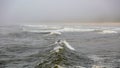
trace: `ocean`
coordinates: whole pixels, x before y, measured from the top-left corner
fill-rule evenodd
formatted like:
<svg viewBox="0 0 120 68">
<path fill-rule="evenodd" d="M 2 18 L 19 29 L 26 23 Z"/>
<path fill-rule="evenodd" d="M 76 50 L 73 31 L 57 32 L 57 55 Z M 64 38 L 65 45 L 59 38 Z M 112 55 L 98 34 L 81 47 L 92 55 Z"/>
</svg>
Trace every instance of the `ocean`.
<svg viewBox="0 0 120 68">
<path fill-rule="evenodd" d="M 120 27 L 114 26 L 83 26 L 61 25 L 63 26 L 59 25 L 8 25 L 4 26 L 0 26 L 0 68 L 120 68 Z M 62 43 L 57 43 L 61 41 L 59 40 L 62 40 Z"/>
</svg>

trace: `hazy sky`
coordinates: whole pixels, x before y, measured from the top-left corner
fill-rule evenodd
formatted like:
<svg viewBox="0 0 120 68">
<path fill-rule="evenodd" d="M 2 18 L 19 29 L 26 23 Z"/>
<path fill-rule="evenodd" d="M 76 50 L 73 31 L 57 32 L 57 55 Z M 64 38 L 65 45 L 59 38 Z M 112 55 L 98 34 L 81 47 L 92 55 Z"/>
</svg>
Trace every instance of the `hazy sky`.
<svg viewBox="0 0 120 68">
<path fill-rule="evenodd" d="M 18 22 L 89 22 L 93 21 L 94 22 L 98 21 L 102 22 L 106 21 L 110 22 L 111 21 L 116 21 L 120 22 L 120 0 L 0 0 L 0 21 L 1 23 Z"/>
</svg>

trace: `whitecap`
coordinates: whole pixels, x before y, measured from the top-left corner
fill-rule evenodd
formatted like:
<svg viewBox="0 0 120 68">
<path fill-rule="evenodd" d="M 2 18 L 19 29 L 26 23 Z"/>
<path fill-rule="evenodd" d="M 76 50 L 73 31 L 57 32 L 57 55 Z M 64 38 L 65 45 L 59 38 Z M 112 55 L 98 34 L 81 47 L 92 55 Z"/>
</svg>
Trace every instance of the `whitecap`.
<svg viewBox="0 0 120 68">
<path fill-rule="evenodd" d="M 119 33 L 117 31 L 111 30 L 103 30 L 100 32 L 97 33 L 104 34 L 108 34 L 115 33 Z"/>
<path fill-rule="evenodd" d="M 71 50 L 75 50 L 68 42 L 64 40 L 64 41 L 61 42 L 65 45 L 65 46 Z"/>
<path fill-rule="evenodd" d="M 54 48 L 53 51 L 55 52 L 59 52 L 61 48 L 62 49 L 64 48 L 60 46 L 58 46 Z"/>
<path fill-rule="evenodd" d="M 57 35 L 61 35 L 62 33 L 58 31 L 54 31 L 49 33 L 51 34 L 49 35 L 53 35 L 53 34 Z"/>
<path fill-rule="evenodd" d="M 56 31 L 65 32 L 83 32 L 90 31 L 94 31 L 96 29 L 92 29 L 80 28 L 70 28 L 66 27 L 64 28 Z"/>
<path fill-rule="evenodd" d="M 55 42 L 55 44 L 62 47 L 69 48 L 71 50 L 76 50 L 65 40 L 59 40 Z"/>
<path fill-rule="evenodd" d="M 56 34 L 60 34 L 62 33 L 55 31 L 61 29 L 61 27 L 53 26 L 41 25 L 24 25 L 22 28 L 23 31 L 29 32 L 40 33 L 45 33 Z"/>
</svg>

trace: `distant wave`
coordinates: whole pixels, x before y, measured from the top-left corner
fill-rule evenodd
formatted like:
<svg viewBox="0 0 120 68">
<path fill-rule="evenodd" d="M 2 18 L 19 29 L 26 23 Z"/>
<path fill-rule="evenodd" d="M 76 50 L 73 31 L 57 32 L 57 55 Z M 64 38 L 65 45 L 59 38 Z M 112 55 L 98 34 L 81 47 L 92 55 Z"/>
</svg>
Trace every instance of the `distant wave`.
<svg viewBox="0 0 120 68">
<path fill-rule="evenodd" d="M 108 34 L 115 33 L 119 33 L 117 31 L 111 30 L 103 30 L 97 33 L 102 34 Z"/>
<path fill-rule="evenodd" d="M 49 33 L 54 34 L 52 33 L 57 33 L 56 30 L 58 30 L 62 28 L 62 27 L 53 26 L 41 25 L 25 25 L 22 27 L 23 31 L 28 32 L 41 33 Z"/>
<path fill-rule="evenodd" d="M 56 31 L 67 32 L 83 32 L 90 31 L 94 31 L 96 29 L 90 29 L 78 28 L 74 28 L 70 27 L 72 28 L 66 27 L 64 28 Z"/>
<path fill-rule="evenodd" d="M 23 25 L 23 27 L 32 28 L 36 29 L 40 29 L 43 30 L 41 29 L 46 30 L 50 30 L 61 29 L 63 27 L 59 26 L 54 26 L 42 25 Z"/>
<path fill-rule="evenodd" d="M 38 33 L 42 33 L 50 35 L 54 34 L 59 35 L 63 33 L 61 32 L 95 32 L 101 34 L 109 34 L 116 33 L 120 32 L 120 28 L 118 27 L 96 27 L 98 26 L 94 27 L 86 27 L 88 26 L 84 27 L 82 27 L 78 26 L 80 27 L 76 26 L 77 27 L 73 26 L 74 27 L 70 26 L 56 26 L 42 25 L 25 25 L 22 27 L 23 31 L 28 32 Z"/>
<path fill-rule="evenodd" d="M 83 31 L 81 32 L 86 31 L 94 31 L 96 29 L 83 28 L 67 27 L 67 26 L 62 27 L 64 26 L 54 26 L 40 25 L 24 25 L 23 27 L 23 31 L 32 32 L 40 32 L 38 33 L 47 32 L 55 32 L 53 33 L 58 32 L 80 32 Z"/>
</svg>

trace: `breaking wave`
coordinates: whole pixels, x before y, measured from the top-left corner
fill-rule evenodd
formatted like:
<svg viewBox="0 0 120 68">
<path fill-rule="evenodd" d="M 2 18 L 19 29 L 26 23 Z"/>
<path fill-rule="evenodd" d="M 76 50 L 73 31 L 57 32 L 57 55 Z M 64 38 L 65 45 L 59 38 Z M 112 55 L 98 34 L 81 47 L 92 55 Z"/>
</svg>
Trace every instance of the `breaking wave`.
<svg viewBox="0 0 120 68">
<path fill-rule="evenodd" d="M 90 31 L 94 31 L 96 29 L 86 28 L 78 28 L 65 26 L 58 26 L 60 27 L 56 26 L 52 26 L 42 25 L 24 25 L 23 27 L 23 31 L 30 32 L 43 33 L 50 33 L 51 32 L 52 33 L 65 32 L 83 32 Z M 61 33 L 59 33 L 59 34 L 60 34 Z"/>
<path fill-rule="evenodd" d="M 117 31 L 111 30 L 103 30 L 100 32 L 97 33 L 104 34 L 108 34 L 115 33 L 119 33 Z"/>
<path fill-rule="evenodd" d="M 107 55 L 95 55 L 89 56 L 84 54 L 80 52 L 77 52 L 75 48 L 71 45 L 65 39 L 59 40 L 59 38 L 62 38 L 62 32 L 88 32 L 99 33 L 103 32 L 104 34 L 115 33 L 120 31 L 120 29 L 117 27 L 107 28 L 99 27 L 101 28 L 91 27 L 86 28 L 80 27 L 73 27 L 63 26 L 65 27 L 58 26 L 60 27 L 54 26 L 39 25 L 37 26 L 30 25 L 26 26 L 21 26 L 20 28 L 16 27 L 4 27 L 0 28 L 0 44 L 1 42 L 0 51 L 0 67 L 3 68 L 7 67 L 8 68 L 17 68 L 15 67 L 24 68 L 63 68 L 102 68 L 119 68 L 120 66 L 120 56 L 113 56 L 116 52 L 111 55 L 105 56 Z M 76 38 L 74 34 L 72 38 L 71 35 L 68 35 L 69 38 L 70 36 L 72 40 L 74 40 L 76 39 L 81 41 L 81 40 Z M 79 45 L 79 43 L 75 43 L 78 45 Z M 67 40 L 69 39 L 67 38 L 66 38 Z M 68 34 L 70 33 L 65 33 Z M 95 43 L 97 42 L 92 42 Z M 79 37 L 78 35 L 77 37 Z M 92 38 L 91 40 L 93 40 Z M 103 52 L 105 52 L 104 50 Z M 73 38 L 74 36 L 74 39 Z M 111 57 L 112 56 L 114 57 Z"/>
<path fill-rule="evenodd" d="M 74 27 L 70 26 L 54 26 L 40 25 L 24 25 L 22 29 L 24 30 L 22 31 L 31 32 L 40 33 L 44 33 L 48 34 L 46 33 L 51 34 L 61 34 L 61 32 L 92 32 L 90 31 L 95 32 L 102 34 L 116 33 L 120 32 L 120 28 L 118 27 L 86 27 L 88 26 L 84 27 L 79 26 L 78 28 L 78 26 L 76 27 L 72 26 Z"/>
<path fill-rule="evenodd" d="M 44 53 L 48 56 L 46 56 L 43 58 L 45 59 L 38 63 L 38 65 L 34 68 L 77 68 L 75 67 L 79 68 L 83 67 L 87 68 L 91 68 L 93 64 L 93 60 L 90 59 L 85 55 L 81 53 L 79 53 L 76 51 L 75 50 L 72 46 L 69 45 L 67 41 L 63 40 L 58 40 L 56 43 L 51 46 L 47 47 L 47 49 Z M 46 53 L 47 52 L 49 53 Z"/>
</svg>

